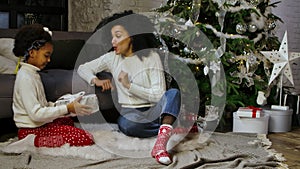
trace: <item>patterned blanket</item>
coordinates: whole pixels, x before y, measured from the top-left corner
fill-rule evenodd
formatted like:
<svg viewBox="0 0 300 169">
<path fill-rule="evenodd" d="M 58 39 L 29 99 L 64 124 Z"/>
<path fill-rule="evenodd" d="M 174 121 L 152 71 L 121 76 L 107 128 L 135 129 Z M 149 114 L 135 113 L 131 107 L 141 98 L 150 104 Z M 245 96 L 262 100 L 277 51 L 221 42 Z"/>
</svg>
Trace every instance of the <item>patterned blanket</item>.
<svg viewBox="0 0 300 169">
<path fill-rule="evenodd" d="M 1 164 L 0 168 L 12 168 L 57 169 L 80 168 L 97 169 L 101 168 L 105 169 L 144 168 L 187 168 L 207 168 L 211 169 L 224 168 L 288 168 L 284 163 L 284 158 L 274 150 L 270 149 L 271 143 L 265 135 L 234 133 L 221 133 L 215 132 L 211 134 L 196 134 L 182 135 L 178 134 L 171 137 L 170 145 L 168 144 L 169 151 L 173 156 L 173 161 L 168 167 L 157 163 L 149 154 L 156 138 L 139 139 L 126 136 L 119 131 L 116 125 L 112 124 L 88 124 L 83 128 L 90 131 L 94 136 L 96 144 L 91 146 L 79 147 L 71 147 L 67 144 L 58 148 L 37 148 L 33 146 L 33 136 L 29 136 L 22 140 L 17 140 L 17 138 L 12 138 L 6 142 L 0 143 L 0 160 Z"/>
</svg>

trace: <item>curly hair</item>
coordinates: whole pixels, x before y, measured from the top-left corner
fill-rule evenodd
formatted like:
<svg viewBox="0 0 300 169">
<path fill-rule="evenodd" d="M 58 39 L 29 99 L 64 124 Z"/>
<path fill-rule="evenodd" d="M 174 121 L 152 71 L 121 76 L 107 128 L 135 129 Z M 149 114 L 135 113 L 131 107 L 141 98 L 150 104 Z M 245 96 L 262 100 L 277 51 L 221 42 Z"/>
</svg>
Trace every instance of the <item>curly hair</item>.
<svg viewBox="0 0 300 169">
<path fill-rule="evenodd" d="M 43 43 L 41 46 L 45 45 L 45 43 L 52 43 L 52 38 L 50 34 L 46 31 L 44 29 L 43 25 L 39 24 L 32 24 L 30 25 L 25 25 L 22 27 L 20 29 L 16 35 L 14 44 L 13 53 L 17 56 L 25 56 L 28 51 L 36 41 L 43 41 Z M 29 59 L 25 57 L 25 60 Z"/>
<path fill-rule="evenodd" d="M 112 39 L 110 31 L 114 25 L 119 25 L 123 26 L 130 36 L 133 49 L 133 53 L 134 51 L 139 57 L 142 56 L 148 56 L 150 52 L 149 50 L 143 50 L 146 49 L 150 49 L 157 48 L 161 45 L 160 42 L 154 34 L 155 30 L 153 23 L 151 22 L 149 18 L 144 15 L 135 13 L 131 10 L 130 10 L 119 13 L 116 13 L 111 16 L 105 18 L 99 23 L 94 31 L 95 32 L 96 32 L 101 29 L 102 29 L 103 32 L 107 34 L 106 37 L 107 37 L 106 42 L 109 38 Z"/>
</svg>

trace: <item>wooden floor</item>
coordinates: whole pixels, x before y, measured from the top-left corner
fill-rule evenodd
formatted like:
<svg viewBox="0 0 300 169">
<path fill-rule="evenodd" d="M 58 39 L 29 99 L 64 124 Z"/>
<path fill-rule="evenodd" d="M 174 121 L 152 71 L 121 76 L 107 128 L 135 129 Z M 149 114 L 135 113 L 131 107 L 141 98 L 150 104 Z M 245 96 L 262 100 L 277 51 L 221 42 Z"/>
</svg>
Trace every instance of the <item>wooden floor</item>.
<svg viewBox="0 0 300 169">
<path fill-rule="evenodd" d="M 284 157 L 287 161 L 284 163 L 287 164 L 289 167 L 289 169 L 300 169 L 300 127 L 296 127 L 298 128 L 293 128 L 290 132 L 280 133 L 271 133 L 267 135 L 267 136 L 272 143 L 272 144 L 271 148 L 275 149 L 278 153 L 282 153 Z"/>
</svg>

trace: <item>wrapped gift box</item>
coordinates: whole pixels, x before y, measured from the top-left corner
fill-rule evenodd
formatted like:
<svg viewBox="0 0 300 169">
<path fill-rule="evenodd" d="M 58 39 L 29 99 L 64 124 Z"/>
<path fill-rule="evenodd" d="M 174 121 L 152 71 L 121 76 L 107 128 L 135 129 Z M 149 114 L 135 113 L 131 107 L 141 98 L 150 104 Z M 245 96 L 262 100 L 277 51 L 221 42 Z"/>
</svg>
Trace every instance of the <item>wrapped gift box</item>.
<svg viewBox="0 0 300 169">
<path fill-rule="evenodd" d="M 99 111 L 98 99 L 96 95 L 97 94 L 87 94 L 86 96 L 84 91 L 83 91 L 75 94 L 66 94 L 60 97 L 55 103 L 57 106 L 60 105 L 66 105 L 72 102 L 79 97 L 82 97 L 79 102 L 82 104 L 87 105 L 91 107 L 92 113 Z"/>
<path fill-rule="evenodd" d="M 258 108 L 250 106 L 248 107 L 241 107 L 237 110 L 236 115 L 240 117 L 256 118 L 259 118 L 263 116 L 263 113 L 261 108 Z"/>
<path fill-rule="evenodd" d="M 261 114 L 262 116 L 258 118 L 240 117 L 237 114 L 237 112 L 234 112 L 233 115 L 233 132 L 242 133 L 251 133 L 266 134 L 268 133 L 269 115 L 270 114 Z"/>
</svg>

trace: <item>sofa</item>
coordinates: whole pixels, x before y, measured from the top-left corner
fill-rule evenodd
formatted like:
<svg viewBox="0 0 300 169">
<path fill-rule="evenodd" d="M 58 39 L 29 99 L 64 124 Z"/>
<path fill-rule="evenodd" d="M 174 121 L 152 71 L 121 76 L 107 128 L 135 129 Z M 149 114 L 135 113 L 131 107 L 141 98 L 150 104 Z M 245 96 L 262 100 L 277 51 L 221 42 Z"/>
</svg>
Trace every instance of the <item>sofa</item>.
<svg viewBox="0 0 300 169">
<path fill-rule="evenodd" d="M 80 78 L 77 74 L 75 66 L 77 58 L 86 42 L 93 33 L 87 32 L 69 32 L 53 31 L 53 37 L 54 51 L 51 57 L 51 62 L 40 73 L 48 101 L 55 101 L 64 94 L 74 94 L 81 91 L 85 91 L 87 94 L 91 93 L 95 93 L 98 99 L 100 111 L 106 121 L 112 122 L 116 122 L 118 114 L 113 98 L 113 93 L 109 91 L 103 92 L 102 93 L 100 87 L 92 87 Z M 12 106 L 13 88 L 16 75 L 11 73 L 4 73 L 0 75 L 0 120 L 5 121 L 11 121 L 13 116 Z M 17 29 L 0 29 L 0 38 L 13 38 L 17 32 Z M 104 72 L 100 72 L 96 75 L 100 78 L 111 78 L 111 74 Z M 10 46 L 6 44 L 0 44 L 2 46 Z M 89 119 L 98 119 L 93 117 Z"/>
</svg>

